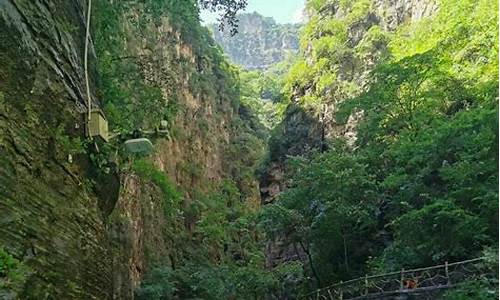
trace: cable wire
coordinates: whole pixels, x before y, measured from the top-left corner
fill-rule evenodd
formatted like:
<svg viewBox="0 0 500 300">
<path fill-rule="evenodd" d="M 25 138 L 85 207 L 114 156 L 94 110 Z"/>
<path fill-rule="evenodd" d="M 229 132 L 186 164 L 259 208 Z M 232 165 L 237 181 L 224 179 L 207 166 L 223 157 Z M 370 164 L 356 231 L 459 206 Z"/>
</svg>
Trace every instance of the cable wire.
<svg viewBox="0 0 500 300">
<path fill-rule="evenodd" d="M 85 39 L 84 62 L 84 67 L 86 86 L 87 102 L 88 100 L 87 107 L 88 111 L 87 126 L 88 136 L 92 139 L 90 128 L 91 117 L 92 103 L 90 92 L 90 88 L 88 72 L 88 52 L 90 36 L 90 26 L 91 14 L 92 0 L 88 0 L 88 7 L 86 23 L 86 35 Z"/>
</svg>

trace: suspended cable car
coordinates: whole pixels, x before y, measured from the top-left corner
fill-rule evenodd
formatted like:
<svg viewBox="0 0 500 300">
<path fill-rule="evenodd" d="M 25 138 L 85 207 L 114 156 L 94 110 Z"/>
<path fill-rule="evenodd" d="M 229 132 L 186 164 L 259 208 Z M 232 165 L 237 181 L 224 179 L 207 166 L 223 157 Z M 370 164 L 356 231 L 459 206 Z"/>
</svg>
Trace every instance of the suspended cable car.
<svg viewBox="0 0 500 300">
<path fill-rule="evenodd" d="M 88 123 L 88 135 L 93 138 L 97 138 L 98 137 L 102 139 L 106 142 L 109 142 L 110 138 L 108 127 L 108 123 L 102 110 L 98 109 L 92 109 L 90 115 L 90 119 Z"/>
<path fill-rule="evenodd" d="M 153 152 L 154 148 L 152 143 L 149 139 L 145 138 L 138 138 L 136 139 L 131 139 L 127 140 L 124 144 L 127 151 L 133 153 L 137 153 L 148 154 Z"/>
<path fill-rule="evenodd" d="M 102 140 L 107 143 L 120 136 L 122 140 L 127 136 L 133 138 L 127 138 L 124 143 L 125 148 L 128 152 L 136 154 L 149 154 L 153 152 L 154 148 L 153 143 L 144 135 L 161 134 L 168 134 L 168 130 L 166 128 L 152 131 L 135 130 L 134 132 L 127 134 L 115 133 L 109 132 L 108 126 L 108 122 L 102 110 L 98 109 L 93 109 L 90 115 L 90 119 L 87 123 L 87 133 L 91 138 L 95 139 L 97 138 Z M 163 120 L 160 128 L 164 127 Z"/>
</svg>

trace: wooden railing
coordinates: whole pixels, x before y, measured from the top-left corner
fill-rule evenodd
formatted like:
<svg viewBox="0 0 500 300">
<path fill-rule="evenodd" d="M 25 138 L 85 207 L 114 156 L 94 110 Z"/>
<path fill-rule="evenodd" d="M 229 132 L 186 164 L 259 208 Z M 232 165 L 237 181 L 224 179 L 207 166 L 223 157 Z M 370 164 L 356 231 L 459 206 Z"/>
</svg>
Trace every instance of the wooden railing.
<svg viewBox="0 0 500 300">
<path fill-rule="evenodd" d="M 471 260 L 416 269 L 406 270 L 379 275 L 367 276 L 347 281 L 334 284 L 303 296 L 301 299 L 316 300 L 334 300 L 365 299 L 400 294 L 409 294 L 448 288 L 454 285 L 474 278 L 490 272 L 483 257 Z"/>
</svg>

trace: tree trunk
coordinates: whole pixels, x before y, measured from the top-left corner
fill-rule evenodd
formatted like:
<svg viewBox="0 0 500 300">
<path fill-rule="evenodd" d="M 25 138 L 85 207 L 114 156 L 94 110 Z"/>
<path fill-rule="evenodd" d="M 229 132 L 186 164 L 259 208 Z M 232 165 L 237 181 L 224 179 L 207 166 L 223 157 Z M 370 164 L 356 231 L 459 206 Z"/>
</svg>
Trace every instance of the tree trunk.
<svg viewBox="0 0 500 300">
<path fill-rule="evenodd" d="M 301 247 L 306 254 L 308 258 L 309 264 L 312 272 L 317 282 L 318 287 L 322 286 L 321 285 L 321 280 L 315 268 L 313 263 L 312 256 L 309 251 L 304 245 L 302 241 L 299 241 L 299 243 Z"/>
</svg>

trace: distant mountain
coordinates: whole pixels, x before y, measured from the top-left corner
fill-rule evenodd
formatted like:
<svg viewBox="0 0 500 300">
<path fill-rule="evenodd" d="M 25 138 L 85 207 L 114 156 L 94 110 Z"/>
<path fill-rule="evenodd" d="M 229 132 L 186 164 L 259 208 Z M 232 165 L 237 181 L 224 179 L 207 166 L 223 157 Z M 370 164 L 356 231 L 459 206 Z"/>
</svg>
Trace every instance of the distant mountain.
<svg viewBox="0 0 500 300">
<path fill-rule="evenodd" d="M 242 14 L 238 15 L 239 21 L 238 33 L 234 36 L 230 36 L 229 32 L 219 32 L 218 25 L 214 24 L 209 26 L 213 31 L 215 40 L 219 43 L 234 63 L 251 70 L 260 69 L 265 69 L 271 65 L 281 61 L 290 53 L 294 54 L 298 52 L 299 46 L 299 24 L 277 24 L 274 19 L 270 17 L 265 17 L 255 12 L 254 13 Z"/>
</svg>

